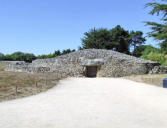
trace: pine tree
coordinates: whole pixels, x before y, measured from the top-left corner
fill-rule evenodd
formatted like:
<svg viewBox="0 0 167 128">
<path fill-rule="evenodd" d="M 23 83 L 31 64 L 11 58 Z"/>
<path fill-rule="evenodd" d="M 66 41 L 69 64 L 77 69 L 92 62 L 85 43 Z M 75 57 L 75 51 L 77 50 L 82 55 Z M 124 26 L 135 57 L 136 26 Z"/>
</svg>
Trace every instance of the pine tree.
<svg viewBox="0 0 167 128">
<path fill-rule="evenodd" d="M 152 31 L 148 33 L 149 37 L 153 37 L 156 41 L 157 40 L 161 41 L 160 46 L 162 50 L 167 50 L 167 3 L 166 5 L 167 0 L 160 0 L 164 2 L 160 3 L 156 2 L 148 3 L 147 2 L 146 7 L 151 7 L 152 9 L 149 13 L 149 14 L 154 15 L 160 16 L 161 17 L 161 21 L 160 23 L 154 22 L 146 22 L 146 26 L 147 25 L 151 26 Z"/>
</svg>

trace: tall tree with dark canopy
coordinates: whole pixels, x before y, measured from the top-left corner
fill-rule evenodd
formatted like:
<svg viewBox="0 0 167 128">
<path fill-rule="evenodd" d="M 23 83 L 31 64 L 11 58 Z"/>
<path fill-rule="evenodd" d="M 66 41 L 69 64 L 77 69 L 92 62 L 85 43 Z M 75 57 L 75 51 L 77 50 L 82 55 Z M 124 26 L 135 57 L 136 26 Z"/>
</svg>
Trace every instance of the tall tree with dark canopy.
<svg viewBox="0 0 167 128">
<path fill-rule="evenodd" d="M 146 7 L 152 7 L 152 9 L 149 13 L 149 14 L 154 15 L 161 16 L 161 23 L 153 22 L 146 22 L 147 25 L 151 26 L 152 31 L 147 34 L 151 37 L 154 37 L 154 39 L 161 41 L 160 46 L 162 50 L 167 50 L 167 3 L 166 5 L 167 0 L 160 0 L 163 1 L 162 3 L 154 2 L 146 4 Z"/>
<path fill-rule="evenodd" d="M 119 25 L 116 26 L 116 27 L 110 30 L 111 34 L 111 37 L 112 41 L 111 46 L 114 45 L 114 49 L 113 50 L 124 53 L 128 54 L 130 53 L 129 49 L 131 41 L 131 37 L 130 36 L 129 31 L 128 31 L 124 29 Z"/>
<path fill-rule="evenodd" d="M 61 54 L 60 50 L 58 50 L 53 53 L 55 57 L 56 56 L 60 56 Z"/>
<path fill-rule="evenodd" d="M 107 29 L 102 28 L 98 29 L 94 29 L 96 28 L 92 29 L 88 32 L 84 33 L 84 38 L 82 40 L 82 45 L 84 49 L 96 48 L 97 49 L 109 49 L 113 48 L 113 44 L 112 46 L 109 44 L 112 44 L 111 34 L 109 30 Z M 111 47 L 106 47 L 109 46 Z"/>
<path fill-rule="evenodd" d="M 134 51 L 138 45 L 139 46 L 145 43 L 146 40 L 144 36 L 143 38 L 143 32 L 139 31 L 134 32 L 136 31 L 132 31 L 130 32 L 131 38 L 131 45 L 133 48 Z"/>
<path fill-rule="evenodd" d="M 143 52 L 147 47 L 149 45 L 138 45 L 140 46 L 136 46 L 136 47 L 132 53 L 132 55 L 137 57 L 141 57 Z"/>
<path fill-rule="evenodd" d="M 125 30 L 120 26 L 119 25 L 114 28 L 110 30 L 102 28 L 98 29 L 92 29 L 88 32 L 84 33 L 84 38 L 82 40 L 82 47 L 85 49 L 93 48 L 100 49 L 110 49 L 121 52 L 125 53 L 129 53 L 130 40 L 130 36 L 129 32 Z"/>
</svg>

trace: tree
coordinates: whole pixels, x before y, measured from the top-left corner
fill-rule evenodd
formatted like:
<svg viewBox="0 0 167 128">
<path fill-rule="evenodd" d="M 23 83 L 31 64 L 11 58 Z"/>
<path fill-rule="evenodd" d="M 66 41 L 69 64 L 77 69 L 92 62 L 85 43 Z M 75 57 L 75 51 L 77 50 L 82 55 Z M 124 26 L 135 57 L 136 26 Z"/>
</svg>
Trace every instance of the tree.
<svg viewBox="0 0 167 128">
<path fill-rule="evenodd" d="M 0 53 L 0 61 L 5 59 L 5 55 L 2 53 Z"/>
<path fill-rule="evenodd" d="M 48 58 L 48 55 L 43 54 L 36 57 L 39 59 L 44 59 Z"/>
<path fill-rule="evenodd" d="M 134 32 L 136 31 L 132 31 L 130 32 L 131 40 L 131 47 L 132 45 L 134 52 L 136 48 L 136 47 L 145 43 L 146 40 L 144 36 L 143 38 L 143 32 L 139 31 Z"/>
<path fill-rule="evenodd" d="M 142 56 L 143 51 L 147 48 L 147 45 L 139 45 L 138 47 L 137 45 L 135 49 L 132 53 L 132 55 L 138 57 Z"/>
<path fill-rule="evenodd" d="M 112 43 L 109 45 L 111 45 L 110 49 L 111 47 L 113 50 L 124 53 L 129 54 L 130 52 L 129 48 L 131 43 L 131 38 L 129 33 L 130 32 L 124 29 L 119 25 L 116 26 L 116 27 L 110 30 L 111 34 Z M 114 47 L 112 48 L 112 44 Z"/>
<path fill-rule="evenodd" d="M 58 50 L 54 52 L 54 56 L 57 57 L 55 56 L 60 56 L 61 54 L 60 50 Z"/>
<path fill-rule="evenodd" d="M 79 50 L 83 50 L 83 47 L 79 46 L 78 49 Z"/>
<path fill-rule="evenodd" d="M 75 51 L 75 49 L 71 50 L 72 49 L 65 49 L 67 50 L 63 50 L 61 54 L 62 55 L 70 53 Z"/>
<path fill-rule="evenodd" d="M 104 28 L 96 29 L 95 28 L 90 30 L 89 32 L 84 33 L 84 37 L 82 39 L 82 45 L 83 49 L 88 49 L 92 48 L 99 49 L 109 49 L 114 50 L 119 52 L 128 53 L 129 53 L 130 40 L 130 36 L 129 32 L 125 30 L 119 25 L 114 28 L 110 30 Z"/>
<path fill-rule="evenodd" d="M 43 54 L 38 56 L 37 58 L 40 59 L 52 58 L 62 55 L 70 53 L 75 51 L 75 49 L 71 50 L 72 49 L 65 49 L 67 50 L 63 50 L 61 53 L 60 50 L 55 51 L 52 55 L 52 53 L 48 54 Z"/>
<path fill-rule="evenodd" d="M 12 58 L 10 54 L 6 54 L 5 56 L 5 60 L 12 60 Z"/>
<path fill-rule="evenodd" d="M 36 59 L 36 56 L 34 54 L 30 53 L 17 52 L 13 52 L 15 53 L 5 55 L 4 59 L 6 60 L 13 61 L 20 61 L 31 62 Z"/>
<path fill-rule="evenodd" d="M 25 57 L 24 61 L 27 62 L 31 63 L 32 61 L 36 59 L 36 56 L 34 54 L 30 53 L 25 53 L 24 56 L 25 56 L 24 59 Z"/>
<path fill-rule="evenodd" d="M 92 29 L 88 32 L 84 33 L 84 38 L 82 38 L 82 45 L 84 49 L 89 49 L 93 48 L 100 49 L 106 49 L 106 45 L 111 43 L 111 34 L 109 30 L 103 28 L 97 29 L 93 28 L 95 29 Z"/>
<path fill-rule="evenodd" d="M 25 54 L 21 52 L 16 52 L 12 54 L 11 55 L 11 59 L 14 61 L 24 61 L 25 59 Z"/>
<path fill-rule="evenodd" d="M 152 15 L 153 15 L 157 14 L 155 15 L 160 16 L 161 14 L 161 23 L 153 22 L 146 22 L 146 26 L 147 25 L 151 26 L 152 31 L 148 33 L 149 37 L 153 37 L 156 41 L 157 40 L 161 41 L 160 46 L 162 50 L 167 50 L 167 4 L 163 3 L 162 3 L 153 2 L 151 3 L 146 4 L 146 7 L 150 7 L 153 9 L 148 13 Z M 167 2 L 167 0 L 160 0 L 166 2 Z"/>
</svg>

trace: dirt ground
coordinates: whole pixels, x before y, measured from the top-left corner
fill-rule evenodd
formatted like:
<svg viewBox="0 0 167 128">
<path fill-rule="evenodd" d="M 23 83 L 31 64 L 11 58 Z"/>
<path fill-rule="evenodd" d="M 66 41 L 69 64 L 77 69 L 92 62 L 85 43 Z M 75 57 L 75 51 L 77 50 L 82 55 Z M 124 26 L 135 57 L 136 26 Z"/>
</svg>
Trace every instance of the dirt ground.
<svg viewBox="0 0 167 128">
<path fill-rule="evenodd" d="M 160 87 L 162 87 L 163 83 L 163 79 L 166 78 L 167 78 L 167 74 L 151 74 L 153 75 L 149 74 L 151 75 L 136 75 L 124 77 L 122 78 L 130 80 L 137 82 L 144 83 L 157 86 Z"/>
<path fill-rule="evenodd" d="M 53 87 L 57 84 L 58 80 L 54 75 L 55 74 L 48 74 L 50 73 L 44 74 L 39 74 L 39 73 L 34 74 L 17 72 L 8 72 L 4 71 L 5 66 L 9 63 L 0 63 L 0 101 L 10 100 L 13 99 L 30 96 L 30 95 L 34 95 L 47 90 Z"/>
</svg>

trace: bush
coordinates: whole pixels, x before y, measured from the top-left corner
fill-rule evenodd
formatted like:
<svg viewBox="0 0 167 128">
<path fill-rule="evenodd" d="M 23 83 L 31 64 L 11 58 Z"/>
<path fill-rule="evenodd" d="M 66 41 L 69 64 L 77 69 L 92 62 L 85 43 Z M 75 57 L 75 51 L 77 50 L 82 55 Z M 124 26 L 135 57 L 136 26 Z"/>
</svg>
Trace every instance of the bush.
<svg viewBox="0 0 167 128">
<path fill-rule="evenodd" d="M 167 66 L 167 60 L 165 60 L 162 64 L 163 66 Z"/>
<path fill-rule="evenodd" d="M 142 53 L 142 54 L 141 58 L 149 60 L 158 62 L 162 65 L 167 66 L 167 55 L 161 50 L 150 45 L 149 46 L 148 45 Z"/>
<path fill-rule="evenodd" d="M 161 64 L 165 62 L 165 58 L 163 53 L 154 53 L 152 52 L 148 54 L 147 57 L 149 60 L 155 61 L 161 63 Z"/>
<path fill-rule="evenodd" d="M 150 45 L 148 45 L 144 50 L 142 53 L 142 58 L 147 59 L 148 59 L 148 55 L 151 53 L 161 53 L 161 51 L 157 48 L 154 47 Z"/>
</svg>

